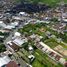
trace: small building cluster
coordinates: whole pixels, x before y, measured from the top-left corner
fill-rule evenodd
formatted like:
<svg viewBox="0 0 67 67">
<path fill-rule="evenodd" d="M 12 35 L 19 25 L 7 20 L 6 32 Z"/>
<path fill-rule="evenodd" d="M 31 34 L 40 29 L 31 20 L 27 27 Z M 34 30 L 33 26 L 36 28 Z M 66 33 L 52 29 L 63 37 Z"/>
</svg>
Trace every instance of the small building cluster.
<svg viewBox="0 0 67 67">
<path fill-rule="evenodd" d="M 0 56 L 0 67 L 19 67 L 17 63 L 16 62 L 11 60 L 8 56 Z"/>
<path fill-rule="evenodd" d="M 14 36 L 13 38 L 12 36 L 12 40 L 8 42 L 7 43 L 6 47 L 11 51 L 14 51 L 12 52 L 19 50 L 20 46 L 21 48 L 23 44 L 28 41 L 27 38 L 23 37 L 21 37 L 21 34 L 17 32 L 16 32 Z"/>
</svg>

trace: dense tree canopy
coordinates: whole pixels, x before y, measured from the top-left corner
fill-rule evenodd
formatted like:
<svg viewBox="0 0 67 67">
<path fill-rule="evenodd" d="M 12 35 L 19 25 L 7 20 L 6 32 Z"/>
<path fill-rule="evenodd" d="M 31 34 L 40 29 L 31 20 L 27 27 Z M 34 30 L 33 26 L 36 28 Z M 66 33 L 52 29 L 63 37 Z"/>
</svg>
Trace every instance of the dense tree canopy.
<svg viewBox="0 0 67 67">
<path fill-rule="evenodd" d="M 0 44 L 0 52 L 2 52 L 6 50 L 6 48 L 4 44 Z"/>
</svg>

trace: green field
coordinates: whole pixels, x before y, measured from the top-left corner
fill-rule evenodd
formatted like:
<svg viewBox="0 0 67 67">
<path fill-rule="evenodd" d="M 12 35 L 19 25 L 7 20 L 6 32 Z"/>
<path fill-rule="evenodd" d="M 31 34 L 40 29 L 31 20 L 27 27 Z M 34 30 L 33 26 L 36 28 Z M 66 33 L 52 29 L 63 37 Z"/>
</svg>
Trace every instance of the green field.
<svg viewBox="0 0 67 67">
<path fill-rule="evenodd" d="M 33 67 L 37 67 L 36 66 L 40 67 L 44 67 L 44 66 L 41 62 L 40 64 L 40 60 L 39 62 L 36 58 L 33 63 L 32 62 Z"/>
<path fill-rule="evenodd" d="M 46 43 L 49 47 L 54 48 L 59 45 L 60 45 L 65 48 L 67 48 L 67 46 L 61 43 L 58 43 L 55 39 L 51 38 L 44 41 L 44 43 Z"/>
<path fill-rule="evenodd" d="M 33 0 L 33 3 L 38 3 L 38 2 L 46 4 L 52 6 L 56 5 L 59 1 L 60 3 L 60 0 Z"/>
<path fill-rule="evenodd" d="M 36 49 L 34 53 L 34 55 L 36 58 L 32 64 L 33 67 L 64 67 L 62 65 L 58 64 L 57 64 L 45 54 L 43 54 L 40 50 Z"/>
<path fill-rule="evenodd" d="M 61 3 L 59 2 L 64 1 L 64 3 L 67 3 L 67 0 L 16 0 L 17 2 L 24 1 L 29 2 L 30 4 L 30 2 L 35 4 L 40 3 L 46 4 L 52 6 L 56 6 L 56 4 Z"/>
</svg>

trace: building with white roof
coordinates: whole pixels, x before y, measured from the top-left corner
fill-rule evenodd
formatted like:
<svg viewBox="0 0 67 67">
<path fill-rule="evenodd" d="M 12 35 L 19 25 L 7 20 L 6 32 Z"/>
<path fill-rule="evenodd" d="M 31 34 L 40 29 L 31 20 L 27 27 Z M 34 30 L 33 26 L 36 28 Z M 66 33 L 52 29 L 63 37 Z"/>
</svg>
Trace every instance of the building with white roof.
<svg viewBox="0 0 67 67">
<path fill-rule="evenodd" d="M 15 32 L 14 36 L 20 36 L 22 35 L 18 32 Z"/>
<path fill-rule="evenodd" d="M 7 49 L 11 51 L 12 52 L 18 51 L 20 47 L 13 42 L 11 41 L 7 42 L 7 46 L 6 44 Z"/>
<path fill-rule="evenodd" d="M 2 29 L 1 28 L 0 32 L 5 33 L 9 33 L 11 31 Z"/>
<path fill-rule="evenodd" d="M 4 28 L 7 29 L 12 29 L 16 27 L 14 26 L 8 25 Z"/>
<path fill-rule="evenodd" d="M 28 49 L 30 50 L 28 51 L 30 51 L 34 50 L 33 49 L 32 45 L 31 47 L 30 45 Z"/>
<path fill-rule="evenodd" d="M 29 40 L 26 38 L 18 37 L 21 35 L 17 32 L 15 35 L 18 33 L 19 36 L 16 37 L 16 35 L 12 40 L 12 41 L 7 42 L 6 48 L 7 47 L 10 51 L 15 52 L 13 51 L 18 51 L 19 49 L 22 45 L 23 44 Z"/>
<path fill-rule="evenodd" d="M 0 35 L 0 38 L 4 38 L 6 36 Z"/>
<path fill-rule="evenodd" d="M 2 66 L 7 64 L 11 61 L 9 57 L 7 56 L 3 56 L 5 57 L 0 57 L 0 67 L 2 67 Z"/>
<path fill-rule="evenodd" d="M 6 24 L 2 21 L 0 21 L 0 27 L 6 27 Z"/>
<path fill-rule="evenodd" d="M 21 20 L 21 18 L 17 16 L 13 16 L 12 18 L 16 20 Z"/>
<path fill-rule="evenodd" d="M 24 12 L 19 12 L 19 15 L 23 16 L 27 16 L 28 15 Z"/>
<path fill-rule="evenodd" d="M 13 41 L 16 45 L 20 46 L 24 43 L 27 42 L 27 38 L 23 38 L 25 39 L 19 37 L 13 40 Z"/>
<path fill-rule="evenodd" d="M 67 22 L 67 19 L 64 18 L 63 21 L 66 22 Z"/>
<path fill-rule="evenodd" d="M 28 58 L 29 58 L 31 62 L 35 59 L 35 56 L 33 55 L 29 55 Z"/>
<path fill-rule="evenodd" d="M 19 22 L 14 22 L 9 25 L 13 26 L 18 26 L 19 24 Z"/>
</svg>

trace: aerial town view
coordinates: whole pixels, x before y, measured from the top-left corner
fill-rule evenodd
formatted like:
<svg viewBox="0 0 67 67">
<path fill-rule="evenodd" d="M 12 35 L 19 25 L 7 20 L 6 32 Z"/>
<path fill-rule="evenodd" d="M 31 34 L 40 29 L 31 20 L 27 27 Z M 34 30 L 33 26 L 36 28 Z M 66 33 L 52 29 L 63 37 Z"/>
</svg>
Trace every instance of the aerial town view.
<svg viewBox="0 0 67 67">
<path fill-rule="evenodd" d="M 67 0 L 0 0 L 0 67 L 67 67 Z"/>
</svg>

